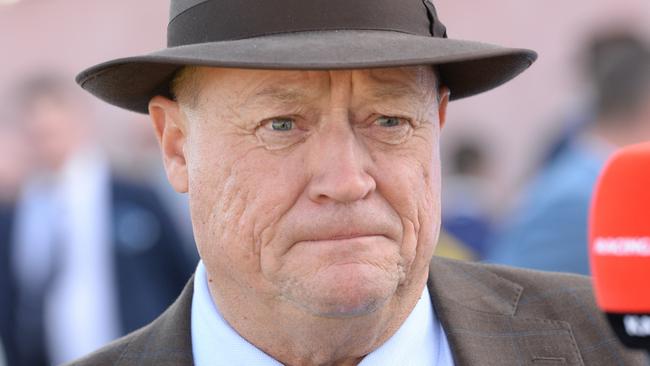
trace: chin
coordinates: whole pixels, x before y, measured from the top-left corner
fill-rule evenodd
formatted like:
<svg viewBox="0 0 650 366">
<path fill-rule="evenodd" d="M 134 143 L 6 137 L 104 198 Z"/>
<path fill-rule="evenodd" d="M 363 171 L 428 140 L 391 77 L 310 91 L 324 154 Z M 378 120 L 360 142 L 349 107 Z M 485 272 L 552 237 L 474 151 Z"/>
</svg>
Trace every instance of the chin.
<svg viewBox="0 0 650 366">
<path fill-rule="evenodd" d="M 314 315 L 324 317 L 334 318 L 357 317 L 373 313 L 383 306 L 395 295 L 399 277 L 376 267 L 364 264 L 345 264 L 320 272 L 313 278 L 302 283 L 302 289 L 293 294 L 293 300 Z"/>
</svg>

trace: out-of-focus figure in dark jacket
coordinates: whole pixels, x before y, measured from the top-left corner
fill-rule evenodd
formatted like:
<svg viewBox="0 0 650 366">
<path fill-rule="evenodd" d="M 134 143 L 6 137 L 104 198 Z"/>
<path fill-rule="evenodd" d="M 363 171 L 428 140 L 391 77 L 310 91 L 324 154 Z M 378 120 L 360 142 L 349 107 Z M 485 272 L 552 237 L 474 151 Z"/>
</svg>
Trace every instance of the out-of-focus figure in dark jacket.
<svg viewBox="0 0 650 366">
<path fill-rule="evenodd" d="M 21 127 L 25 129 L 35 166 L 15 202 L 3 215 L 3 231 L 2 260 L 12 282 L 8 287 L 14 290 L 0 294 L 3 300 L 0 330 L 10 364 L 35 366 L 61 363 L 69 361 L 151 321 L 171 303 L 194 269 L 194 258 L 187 254 L 186 245 L 182 244 L 175 226 L 158 198 L 149 187 L 117 177 L 112 171 L 107 158 L 97 144 L 87 112 L 75 97 L 72 83 L 52 76 L 38 76 L 23 84 L 18 99 Z"/>
</svg>

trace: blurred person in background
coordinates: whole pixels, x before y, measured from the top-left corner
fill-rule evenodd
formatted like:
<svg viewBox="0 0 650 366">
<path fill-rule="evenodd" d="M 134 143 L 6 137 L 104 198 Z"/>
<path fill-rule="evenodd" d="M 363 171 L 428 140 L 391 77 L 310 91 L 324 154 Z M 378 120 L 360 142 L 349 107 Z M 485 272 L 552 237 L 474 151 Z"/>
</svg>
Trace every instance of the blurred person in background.
<svg viewBox="0 0 650 366">
<path fill-rule="evenodd" d="M 554 155 L 530 185 L 520 207 L 514 212 L 496 239 L 487 260 L 491 262 L 543 270 L 589 274 L 587 246 L 587 220 L 592 191 L 600 171 L 608 156 L 617 148 L 650 139 L 650 52 L 647 44 L 628 32 L 617 32 L 595 37 L 588 49 L 586 70 L 593 85 L 593 119 L 570 138 L 562 138 L 560 143 L 553 146 Z"/>
<path fill-rule="evenodd" d="M 12 306 L 2 308 L 3 316 L 14 320 L 5 346 L 13 358 L 10 364 L 35 366 L 64 363 L 152 320 L 171 303 L 196 265 L 182 246 L 176 229 L 157 197 L 150 188 L 127 181 L 113 173 L 103 151 L 98 146 L 88 111 L 77 97 L 72 82 L 53 75 L 47 74 L 33 77 L 21 84 L 17 103 L 21 121 L 29 139 L 28 144 L 33 153 L 35 166 L 22 190 L 15 209 L 10 243 L 6 257 L 16 290 Z"/>
<path fill-rule="evenodd" d="M 190 256 L 198 261 L 198 256 L 194 242 L 188 205 L 187 196 L 177 194 L 168 183 L 165 171 L 160 156 L 158 143 L 154 134 L 151 130 L 150 121 L 144 116 L 137 114 L 128 114 L 111 125 L 96 123 L 96 127 L 103 132 L 101 136 L 102 146 L 110 158 L 112 170 L 120 176 L 127 176 L 130 182 L 141 182 L 151 188 L 160 200 L 173 221 L 178 232 L 181 236 L 181 242 Z M 106 121 L 106 117 L 101 120 Z"/>
<path fill-rule="evenodd" d="M 486 243 L 491 230 L 491 219 L 487 211 L 487 205 L 482 190 L 486 185 L 488 166 L 485 146 L 479 139 L 467 138 L 460 140 L 452 150 L 450 157 L 450 173 L 443 177 L 442 203 L 443 207 L 442 226 L 447 233 L 459 240 L 472 255 L 472 257 L 480 258 L 484 255 Z"/>
<path fill-rule="evenodd" d="M 30 166 L 30 162 L 25 144 L 24 130 L 14 123 L 10 123 L 8 119 L 4 118 L 0 122 L 0 344 L 3 350 L 0 360 L 0 366 L 5 358 L 9 361 L 14 361 L 14 355 L 10 352 L 15 350 L 15 346 L 10 343 L 13 339 L 14 319 L 13 314 L 1 309 L 14 309 L 16 305 L 16 294 L 15 279 L 10 264 L 10 247 L 14 217 L 15 207 L 21 185 Z"/>
</svg>

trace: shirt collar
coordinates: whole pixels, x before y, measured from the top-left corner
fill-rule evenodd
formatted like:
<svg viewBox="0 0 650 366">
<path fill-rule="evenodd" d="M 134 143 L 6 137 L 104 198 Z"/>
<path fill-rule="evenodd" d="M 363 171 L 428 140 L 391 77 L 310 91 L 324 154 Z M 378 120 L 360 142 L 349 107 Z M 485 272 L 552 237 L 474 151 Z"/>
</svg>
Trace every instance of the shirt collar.
<svg viewBox="0 0 650 366">
<path fill-rule="evenodd" d="M 246 365 L 269 366 L 281 366 L 283 365 L 241 337 L 225 320 L 214 303 L 209 291 L 206 272 L 201 260 L 195 273 L 191 317 L 191 332 L 193 356 L 196 366 Z M 427 287 L 425 286 L 422 295 L 411 313 L 396 333 L 381 346 L 366 356 L 358 366 L 400 365 L 451 365 L 451 357 L 447 340 L 440 324 L 434 313 Z"/>
<path fill-rule="evenodd" d="M 239 335 L 223 318 L 213 301 L 208 287 L 207 276 L 203 262 L 199 261 L 194 280 L 194 288 L 191 313 L 191 333 L 193 357 L 196 366 L 225 366 L 246 365 L 269 366 L 283 366 L 281 364 Z"/>
</svg>

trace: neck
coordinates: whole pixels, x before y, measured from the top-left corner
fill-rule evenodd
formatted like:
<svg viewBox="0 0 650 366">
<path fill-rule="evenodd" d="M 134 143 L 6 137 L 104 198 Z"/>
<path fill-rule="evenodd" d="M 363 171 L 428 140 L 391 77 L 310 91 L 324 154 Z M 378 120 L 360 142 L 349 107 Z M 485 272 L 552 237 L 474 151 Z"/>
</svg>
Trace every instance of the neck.
<svg viewBox="0 0 650 366">
<path fill-rule="evenodd" d="M 426 282 L 426 272 L 424 277 L 411 283 L 400 286 L 393 297 L 382 306 L 370 313 L 351 317 L 325 317 L 308 313 L 303 309 L 283 300 L 273 299 L 259 300 L 259 296 L 251 293 L 242 293 L 241 287 L 237 288 L 238 294 L 230 293 L 229 289 L 215 286 L 218 281 L 209 282 L 210 292 L 224 318 L 242 337 L 283 364 L 292 366 L 305 365 L 356 365 L 368 354 L 379 347 L 397 331 L 412 311 L 420 297 Z M 223 301 L 226 299 L 237 299 L 237 301 Z"/>
</svg>

